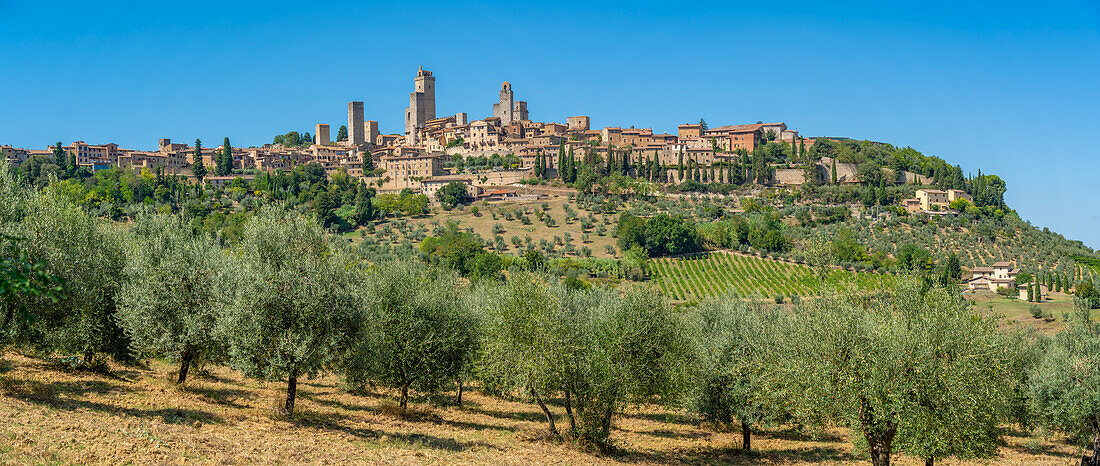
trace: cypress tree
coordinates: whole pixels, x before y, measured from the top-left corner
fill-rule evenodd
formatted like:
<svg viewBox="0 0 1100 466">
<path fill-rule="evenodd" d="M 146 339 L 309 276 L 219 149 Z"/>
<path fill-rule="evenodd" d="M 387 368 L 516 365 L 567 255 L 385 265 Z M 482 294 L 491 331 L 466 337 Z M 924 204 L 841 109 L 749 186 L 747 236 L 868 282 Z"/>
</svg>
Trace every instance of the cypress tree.
<svg viewBox="0 0 1100 466">
<path fill-rule="evenodd" d="M 809 161 L 805 159 L 805 148 L 804 139 L 800 135 L 799 140 L 799 155 L 800 159 L 804 161 Z"/>
<path fill-rule="evenodd" d="M 1029 282 L 1027 285 L 1027 301 L 1029 302 L 1033 302 L 1034 300 L 1034 294 L 1033 283 Z"/>
<path fill-rule="evenodd" d="M 682 145 L 678 157 L 678 181 L 682 182 L 684 175 L 684 151 Z"/>
<path fill-rule="evenodd" d="M 559 143 L 559 150 L 558 155 L 557 166 L 559 178 L 561 178 L 564 183 L 565 180 L 565 174 L 564 170 L 565 162 L 565 153 L 564 142 Z"/>
<path fill-rule="evenodd" d="M 68 160 L 62 147 L 62 143 L 58 141 L 55 146 L 53 150 L 53 154 L 55 159 L 55 163 L 62 171 L 66 171 Z"/>
<path fill-rule="evenodd" d="M 200 184 L 208 172 L 203 162 L 201 140 L 196 138 L 194 145 L 195 144 L 193 155 L 194 160 L 192 164 L 192 172 L 199 180 Z"/>
<path fill-rule="evenodd" d="M 217 171 L 220 176 L 226 176 L 230 174 L 232 170 L 232 149 L 229 138 L 225 136 L 223 143 L 221 154 L 217 162 Z"/>
<path fill-rule="evenodd" d="M 838 184 L 837 171 L 837 167 L 835 158 L 832 159 L 831 181 L 834 185 Z"/>
<path fill-rule="evenodd" d="M 1035 302 L 1039 302 L 1041 303 L 1043 298 L 1042 297 L 1041 284 L 1036 284 L 1034 292 L 1035 298 Z"/>
</svg>

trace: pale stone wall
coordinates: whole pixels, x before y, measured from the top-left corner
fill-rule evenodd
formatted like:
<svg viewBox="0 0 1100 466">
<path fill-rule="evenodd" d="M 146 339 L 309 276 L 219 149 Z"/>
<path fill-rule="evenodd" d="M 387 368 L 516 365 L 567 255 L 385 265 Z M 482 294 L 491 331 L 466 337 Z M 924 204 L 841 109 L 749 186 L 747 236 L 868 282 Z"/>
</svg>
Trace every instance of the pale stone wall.
<svg viewBox="0 0 1100 466">
<path fill-rule="evenodd" d="M 315 127 L 315 136 L 314 143 L 320 145 L 326 145 L 330 143 L 330 128 L 328 124 L 317 124 Z"/>
<path fill-rule="evenodd" d="M 782 169 L 774 169 L 773 179 L 774 183 L 783 186 L 795 186 L 803 184 L 805 181 L 805 174 L 803 169 Z"/>
</svg>

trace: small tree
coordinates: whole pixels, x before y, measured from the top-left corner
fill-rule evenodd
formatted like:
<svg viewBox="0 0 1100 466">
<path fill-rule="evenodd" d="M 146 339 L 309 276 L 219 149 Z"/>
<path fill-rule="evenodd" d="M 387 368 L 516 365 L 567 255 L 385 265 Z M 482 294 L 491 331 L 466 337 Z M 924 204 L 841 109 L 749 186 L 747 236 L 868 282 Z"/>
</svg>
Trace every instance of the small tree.
<svg viewBox="0 0 1100 466">
<path fill-rule="evenodd" d="M 202 143 L 200 139 L 196 139 L 194 145 L 193 156 L 193 160 L 191 167 L 192 172 L 196 178 L 198 178 L 200 185 L 208 172 L 208 171 L 204 164 L 202 154 Z"/>
<path fill-rule="evenodd" d="M 832 421 L 844 423 L 858 433 L 856 445 L 868 451 L 875 466 L 887 466 L 896 446 L 931 463 L 935 457 L 982 457 L 992 455 L 998 443 L 998 422 L 1004 417 L 1015 382 L 1010 373 L 1010 351 L 991 319 L 977 318 L 955 291 L 936 287 L 924 294 L 919 279 L 902 279 L 890 297 L 873 299 L 852 295 L 814 300 L 794 323 L 785 356 L 778 358 L 782 374 L 775 389 L 792 395 L 790 407 L 798 418 L 819 425 Z"/>
<path fill-rule="evenodd" d="M 441 188 L 436 193 L 436 197 L 443 207 L 448 210 L 465 201 L 467 197 L 466 184 L 457 181 L 449 183 Z"/>
<path fill-rule="evenodd" d="M 315 375 L 336 363 L 334 358 L 340 348 L 346 348 L 361 302 L 358 286 L 362 281 L 358 261 L 344 252 L 342 242 L 322 230 L 319 224 L 291 213 L 284 213 L 276 205 L 262 208 L 245 226 L 241 243 L 233 252 L 237 260 L 231 269 L 237 271 L 236 289 L 221 325 L 229 342 L 231 363 L 247 376 L 265 379 L 287 379 L 287 393 L 283 407 L 288 415 L 293 413 L 298 377 Z"/>
<path fill-rule="evenodd" d="M 1040 424 L 1058 429 L 1084 442 L 1089 442 L 1093 453 L 1082 462 L 1094 466 L 1100 465 L 1100 362 L 1096 359 L 1100 351 L 1100 336 L 1095 325 L 1088 320 L 1086 312 L 1078 312 L 1067 328 L 1054 337 L 1052 343 L 1035 368 L 1030 379 L 1030 397 L 1032 410 Z"/>
<path fill-rule="evenodd" d="M 119 315 L 136 352 L 142 355 L 166 356 L 180 363 L 177 382 L 183 384 L 193 363 L 218 358 L 224 351 L 222 340 L 217 334 L 217 317 L 223 308 L 224 288 L 224 254 L 214 241 L 204 234 L 196 234 L 190 225 L 178 216 L 170 215 L 143 216 L 136 222 L 127 245 L 126 272 L 119 299 Z"/>
<path fill-rule="evenodd" d="M 774 404 L 767 382 L 774 352 L 770 346 L 780 341 L 784 314 L 740 301 L 734 295 L 704 302 L 699 309 L 703 329 L 698 336 L 702 358 L 702 379 L 696 406 L 705 419 L 720 426 L 739 422 L 742 434 L 742 450 L 751 451 L 751 436 L 753 427 L 777 419 L 780 409 Z"/>
<path fill-rule="evenodd" d="M 350 386 L 361 386 L 371 380 L 383 386 L 398 389 L 400 406 L 406 409 L 411 388 L 432 393 L 454 380 L 461 389 L 461 376 L 468 371 L 476 351 L 477 335 L 475 321 L 462 307 L 456 288 L 456 278 L 452 271 L 428 267 L 416 262 L 394 262 L 379 265 L 368 275 L 366 301 L 362 321 L 367 323 L 359 333 L 348 360 L 345 372 Z"/>
<path fill-rule="evenodd" d="M 11 225 L 13 236 L 24 238 L 20 245 L 29 264 L 43 264 L 43 273 L 57 278 L 62 287 L 60 297 L 43 294 L 23 294 L 8 308 L 22 316 L 14 330 L 16 339 L 44 350 L 81 355 L 85 364 L 92 364 L 97 355 L 106 353 L 117 359 L 129 359 L 129 341 L 118 323 L 116 312 L 116 298 L 125 261 L 119 233 L 114 229 L 87 215 L 84 211 L 55 192 L 31 194 L 19 224 Z"/>
</svg>

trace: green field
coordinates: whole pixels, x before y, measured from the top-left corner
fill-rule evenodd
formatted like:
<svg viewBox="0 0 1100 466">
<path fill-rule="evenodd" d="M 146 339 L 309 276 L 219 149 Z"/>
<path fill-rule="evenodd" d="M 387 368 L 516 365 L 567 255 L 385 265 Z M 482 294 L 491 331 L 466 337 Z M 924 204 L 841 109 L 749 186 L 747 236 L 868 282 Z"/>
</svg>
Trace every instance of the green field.
<svg viewBox="0 0 1100 466">
<path fill-rule="evenodd" d="M 760 296 L 771 297 L 780 294 L 787 296 L 811 296 L 819 294 L 829 286 L 850 283 L 861 289 L 872 289 L 888 285 L 893 280 L 890 275 L 834 270 L 829 271 L 823 283 L 808 266 L 722 252 L 675 258 L 658 258 L 651 260 L 650 271 L 654 281 L 669 299 L 684 301 L 698 300 L 721 295 L 731 291 L 742 297 Z"/>
</svg>

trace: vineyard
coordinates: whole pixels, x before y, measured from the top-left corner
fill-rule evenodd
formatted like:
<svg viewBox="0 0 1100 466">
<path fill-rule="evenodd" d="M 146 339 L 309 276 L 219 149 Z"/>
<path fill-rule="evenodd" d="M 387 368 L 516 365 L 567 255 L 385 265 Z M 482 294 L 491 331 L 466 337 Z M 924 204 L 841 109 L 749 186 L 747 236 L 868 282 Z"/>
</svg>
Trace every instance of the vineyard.
<svg viewBox="0 0 1100 466">
<path fill-rule="evenodd" d="M 804 265 L 722 252 L 675 258 L 658 258 L 652 260 L 650 270 L 654 281 L 668 298 L 681 301 L 698 300 L 734 292 L 739 296 L 810 296 L 818 294 L 828 287 L 845 283 L 854 283 L 858 288 L 871 289 L 888 285 L 892 276 L 868 273 L 859 273 L 842 270 L 830 270 L 823 281 L 817 277 L 812 269 Z"/>
</svg>

